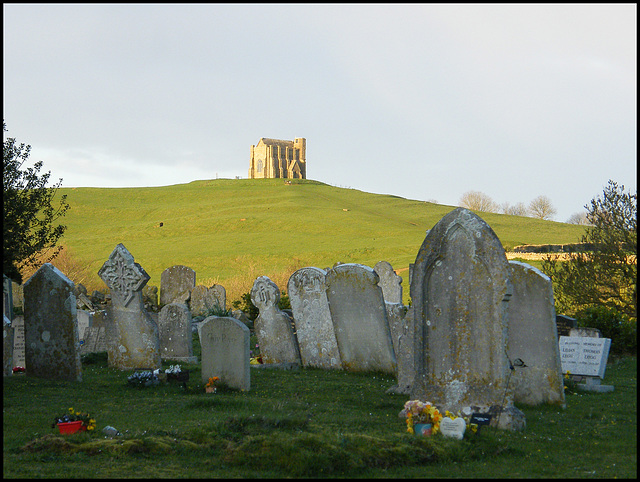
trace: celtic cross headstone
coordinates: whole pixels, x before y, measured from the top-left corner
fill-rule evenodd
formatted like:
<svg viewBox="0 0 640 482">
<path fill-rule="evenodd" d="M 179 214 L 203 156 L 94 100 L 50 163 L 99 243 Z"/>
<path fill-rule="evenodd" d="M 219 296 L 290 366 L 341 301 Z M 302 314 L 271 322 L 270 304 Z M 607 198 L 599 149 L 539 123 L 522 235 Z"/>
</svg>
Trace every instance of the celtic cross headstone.
<svg viewBox="0 0 640 482">
<path fill-rule="evenodd" d="M 151 278 L 139 264 L 134 262 L 134 258 L 123 244 L 118 244 L 98 273 L 101 278 L 109 288 L 111 292 L 112 303 L 109 309 L 115 335 L 108 349 L 109 365 L 122 369 L 149 368 L 157 368 L 161 367 L 159 333 L 157 325 L 145 310 L 142 294 L 142 289 Z"/>
</svg>

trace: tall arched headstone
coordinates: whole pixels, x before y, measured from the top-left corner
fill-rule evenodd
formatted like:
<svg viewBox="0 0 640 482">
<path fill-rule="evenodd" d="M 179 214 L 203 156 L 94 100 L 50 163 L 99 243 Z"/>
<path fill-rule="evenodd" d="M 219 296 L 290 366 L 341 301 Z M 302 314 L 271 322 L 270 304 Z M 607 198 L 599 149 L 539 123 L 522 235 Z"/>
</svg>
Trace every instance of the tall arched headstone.
<svg viewBox="0 0 640 482">
<path fill-rule="evenodd" d="M 288 282 L 288 294 L 293 315 L 302 362 L 304 366 L 327 368 L 341 368 L 341 361 L 326 294 L 325 271 L 314 267 L 306 267 L 298 270 L 292 274 Z"/>
<path fill-rule="evenodd" d="M 512 380 L 514 387 L 514 401 L 529 405 L 545 403 L 565 405 L 564 386 L 555 315 L 553 290 L 550 278 L 531 265 L 516 261 L 509 261 L 513 293 L 508 305 L 509 317 L 508 333 L 509 343 L 508 353 L 511 360 L 521 359 L 527 366 L 520 369 L 516 368 Z"/>
<path fill-rule="evenodd" d="M 511 294 L 509 265 L 502 245 L 491 227 L 473 212 L 463 208 L 457 208 L 443 217 L 428 233 L 419 251 L 414 264 L 410 289 L 415 324 L 414 345 L 415 367 L 416 373 L 411 394 L 412 398 L 431 401 L 442 411 L 481 411 L 494 413 L 493 423 L 504 428 L 522 428 L 525 416 L 513 406 L 513 387 L 508 387 L 509 367 L 507 356 L 507 303 Z"/>
<path fill-rule="evenodd" d="M 98 274 L 111 291 L 112 302 L 108 309 L 110 322 L 109 365 L 122 369 L 149 368 L 160 368 L 161 364 L 159 336 L 158 327 L 144 307 L 142 290 L 150 278 L 144 269 L 137 263 L 123 244 L 118 244 L 100 270 Z"/>
<path fill-rule="evenodd" d="M 74 283 L 50 263 L 45 263 L 24 285 L 25 304 L 24 309 L 25 359 L 28 376 L 59 380 L 82 381 L 79 338 L 78 333 L 76 298 L 74 292 Z"/>
</svg>

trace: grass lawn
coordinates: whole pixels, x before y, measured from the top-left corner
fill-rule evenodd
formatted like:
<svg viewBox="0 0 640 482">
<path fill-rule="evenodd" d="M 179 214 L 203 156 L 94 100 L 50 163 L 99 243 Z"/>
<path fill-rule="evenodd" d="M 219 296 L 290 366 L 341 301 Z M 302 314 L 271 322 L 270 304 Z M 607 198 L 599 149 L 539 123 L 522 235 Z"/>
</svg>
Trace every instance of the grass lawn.
<svg viewBox="0 0 640 482">
<path fill-rule="evenodd" d="M 375 373 L 350 373 L 339 370 L 302 369 L 296 370 L 251 369 L 251 389 L 245 392 L 225 391 L 207 395 L 200 380 L 199 364 L 182 366 L 191 370 L 186 389 L 179 383 L 162 384 L 156 387 L 136 388 L 127 385 L 128 372 L 107 368 L 106 355 L 85 359 L 82 382 L 63 382 L 16 375 L 3 379 L 3 477 L 8 478 L 77 478 L 297 477 L 404 478 L 456 477 L 465 478 L 539 477 L 552 478 L 637 478 L 637 357 L 610 360 L 604 382 L 615 386 L 614 392 L 606 394 L 567 394 L 567 409 L 550 406 L 523 407 L 528 427 L 522 432 L 507 432 L 484 428 L 460 441 L 436 436 L 424 439 L 407 433 L 403 419 L 397 416 L 408 396 L 384 393 L 396 380 L 392 377 Z M 89 412 L 97 421 L 96 431 L 63 436 L 50 426 L 54 416 L 70 408 Z M 115 427 L 123 434 L 110 440 L 100 430 L 108 425 Z"/>
</svg>

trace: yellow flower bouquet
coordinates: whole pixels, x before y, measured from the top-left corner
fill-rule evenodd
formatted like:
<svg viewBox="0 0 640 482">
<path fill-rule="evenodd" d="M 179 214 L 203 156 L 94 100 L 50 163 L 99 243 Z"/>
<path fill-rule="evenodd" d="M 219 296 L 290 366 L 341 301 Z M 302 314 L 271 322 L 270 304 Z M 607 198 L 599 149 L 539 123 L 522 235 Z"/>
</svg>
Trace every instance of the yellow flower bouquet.
<svg viewBox="0 0 640 482">
<path fill-rule="evenodd" d="M 408 433 L 414 433 L 414 425 L 419 424 L 431 424 L 431 433 L 434 434 L 438 432 L 440 422 L 443 417 L 439 410 L 430 402 L 423 402 L 419 400 L 410 400 L 405 403 L 404 410 L 406 419 L 407 429 Z"/>
</svg>

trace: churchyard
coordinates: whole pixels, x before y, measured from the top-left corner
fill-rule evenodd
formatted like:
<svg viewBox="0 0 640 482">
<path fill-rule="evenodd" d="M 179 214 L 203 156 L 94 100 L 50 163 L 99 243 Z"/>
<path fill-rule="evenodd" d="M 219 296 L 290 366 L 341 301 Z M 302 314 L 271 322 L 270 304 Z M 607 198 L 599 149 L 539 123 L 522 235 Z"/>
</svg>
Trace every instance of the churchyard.
<svg viewBox="0 0 640 482">
<path fill-rule="evenodd" d="M 131 476 L 143 467 L 145 477 L 229 476 L 506 477 L 512 476 L 629 477 L 636 475 L 636 357 L 609 360 L 610 340 L 587 330 L 565 330 L 556 322 L 551 281 L 533 266 L 507 260 L 501 241 L 484 219 L 461 207 L 446 214 L 428 231 L 409 270 L 410 307 L 403 305 L 402 279 L 386 261 L 372 267 L 355 263 L 337 263 L 330 267 L 303 267 L 294 272 L 286 285 L 292 310 L 279 309 L 280 287 L 265 275 L 256 278 L 249 296 L 260 313 L 252 324 L 226 310 L 226 296 L 222 286 L 196 288 L 196 271 L 177 264 L 163 270 L 158 302 L 143 294 L 150 276 L 123 244 L 117 244 L 97 273 L 109 289 L 107 311 L 80 323 L 78 304 L 86 303 L 63 272 L 46 263 L 24 284 L 23 354 L 14 347 L 15 331 L 5 329 L 4 437 L 5 476 L 95 476 L 98 465 L 107 477 Z M 66 406 L 90 412 L 98 429 L 65 437 L 46 427 Z M 434 414 L 432 436 L 421 436 L 406 410 L 401 411 L 408 400 L 428 401 L 444 415 L 442 422 Z M 27 373 L 12 373 L 13 357 L 23 357 Z"/>
</svg>

